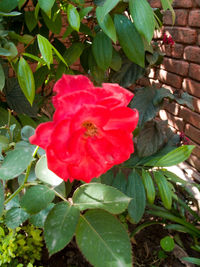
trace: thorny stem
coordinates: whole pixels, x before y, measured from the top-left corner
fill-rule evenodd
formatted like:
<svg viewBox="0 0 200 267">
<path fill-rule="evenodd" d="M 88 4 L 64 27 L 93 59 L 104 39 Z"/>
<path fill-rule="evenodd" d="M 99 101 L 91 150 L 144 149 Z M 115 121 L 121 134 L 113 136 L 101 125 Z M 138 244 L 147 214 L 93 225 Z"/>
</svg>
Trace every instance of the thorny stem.
<svg viewBox="0 0 200 267">
<path fill-rule="evenodd" d="M 23 182 L 19 188 L 4 202 L 4 206 L 5 205 L 15 197 L 18 193 L 22 191 L 25 186 L 26 183 L 28 179 L 30 172 L 33 161 L 33 160 L 32 160 L 28 166 L 26 170 L 26 174 Z M 38 146 L 37 146 L 34 151 L 32 156 L 34 157 L 32 158 L 34 159 L 36 155 L 39 148 Z"/>
</svg>

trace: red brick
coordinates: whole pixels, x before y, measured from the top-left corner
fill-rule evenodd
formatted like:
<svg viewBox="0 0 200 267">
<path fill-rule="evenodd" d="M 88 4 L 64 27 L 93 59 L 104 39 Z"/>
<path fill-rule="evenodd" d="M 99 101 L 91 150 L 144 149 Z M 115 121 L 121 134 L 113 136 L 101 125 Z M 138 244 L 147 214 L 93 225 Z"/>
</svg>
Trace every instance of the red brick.
<svg viewBox="0 0 200 267">
<path fill-rule="evenodd" d="M 191 140 L 189 142 L 190 145 L 195 145 L 195 147 L 192 152 L 192 154 L 193 154 L 200 158 L 200 146 Z"/>
<path fill-rule="evenodd" d="M 192 10 L 194 11 L 190 11 L 189 16 L 189 25 L 193 27 L 200 27 L 200 10 Z"/>
<path fill-rule="evenodd" d="M 170 32 L 169 33 L 173 36 L 172 37 L 176 43 L 177 42 L 188 44 L 192 44 L 196 42 L 197 38 L 197 34 L 196 30 L 187 28 L 177 27 L 169 28 L 171 27 L 165 27 L 165 30 Z"/>
<path fill-rule="evenodd" d="M 164 70 L 159 70 L 158 77 L 158 79 L 162 82 L 172 86 L 179 89 L 181 88 L 182 81 L 182 77 L 179 76 L 175 74 L 168 72 Z"/>
<path fill-rule="evenodd" d="M 200 33 L 198 36 L 198 41 L 197 39 L 198 42 L 199 47 L 200 45 Z"/>
<path fill-rule="evenodd" d="M 169 113 L 165 110 L 160 110 L 159 115 L 162 120 L 168 120 L 169 127 L 170 126 L 171 126 L 175 129 L 181 131 L 183 131 L 184 127 L 184 123 L 183 119 L 176 116 L 174 116 Z"/>
<path fill-rule="evenodd" d="M 194 141 L 199 144 L 200 144 L 200 130 L 196 128 L 189 124 L 186 124 L 185 129 L 185 134 Z"/>
<path fill-rule="evenodd" d="M 195 111 L 199 113 L 200 113 L 200 99 L 199 99 L 195 97 L 193 97 L 193 106 Z"/>
<path fill-rule="evenodd" d="M 200 0 L 196 0 L 196 4 L 200 7 Z"/>
<path fill-rule="evenodd" d="M 189 77 L 190 77 L 199 81 L 200 81 L 200 65 L 195 64 L 191 63 L 189 67 Z M 200 85 L 199 83 L 199 87 L 200 89 Z"/>
<path fill-rule="evenodd" d="M 194 155 L 192 154 L 188 160 L 187 161 L 194 167 L 199 171 L 200 171 L 200 159 Z"/>
<path fill-rule="evenodd" d="M 195 0 L 174 0 L 173 3 L 173 7 L 177 7 L 182 8 L 180 7 L 185 8 L 189 8 L 193 6 L 193 1 Z"/>
<path fill-rule="evenodd" d="M 200 63 L 200 47 L 188 46 L 187 46 L 184 51 L 184 59 L 186 59 L 188 61 L 197 62 L 195 63 Z"/>
<path fill-rule="evenodd" d="M 179 106 L 180 108 L 179 104 L 178 104 L 174 102 L 170 102 L 169 100 L 165 99 L 163 105 L 163 109 L 167 110 L 168 112 L 176 116 L 178 115 L 179 111 Z"/>
<path fill-rule="evenodd" d="M 185 9 L 178 9 L 176 10 L 175 11 L 176 16 L 175 21 L 175 25 L 180 26 L 186 26 L 187 24 L 188 15 L 188 11 Z M 171 11 L 167 10 L 164 14 L 163 21 L 165 25 L 173 25 L 172 16 L 172 15 Z"/>
<path fill-rule="evenodd" d="M 183 90 L 191 94 L 192 95 L 200 98 L 200 85 L 199 83 L 194 81 L 187 78 L 188 79 L 184 79 L 182 86 Z"/>
<path fill-rule="evenodd" d="M 152 8 L 161 8 L 162 6 L 160 0 L 149 0 L 149 4 L 150 4 Z"/>
<path fill-rule="evenodd" d="M 173 46 L 167 45 L 162 46 L 162 49 L 165 54 L 170 57 L 172 56 L 174 58 L 182 58 L 183 56 L 184 48 L 182 44 L 175 43 Z"/>
<path fill-rule="evenodd" d="M 150 86 L 150 82 L 148 78 L 147 77 L 143 77 L 137 81 L 137 84 L 141 86 Z"/>
<path fill-rule="evenodd" d="M 188 62 L 183 61 L 179 60 L 177 60 L 169 58 L 164 58 L 163 62 L 162 63 L 161 67 L 168 71 L 184 76 L 187 76 L 188 72 L 189 66 Z"/>
<path fill-rule="evenodd" d="M 181 107 L 180 109 L 179 116 L 185 120 L 183 121 L 185 121 L 200 129 L 200 114 L 196 113 L 185 107 Z"/>
</svg>

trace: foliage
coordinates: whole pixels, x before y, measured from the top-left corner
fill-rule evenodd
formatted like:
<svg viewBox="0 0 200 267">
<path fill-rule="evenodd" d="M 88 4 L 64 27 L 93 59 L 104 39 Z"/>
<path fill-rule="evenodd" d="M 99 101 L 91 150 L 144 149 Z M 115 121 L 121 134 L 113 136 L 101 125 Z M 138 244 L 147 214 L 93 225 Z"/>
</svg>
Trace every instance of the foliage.
<svg viewBox="0 0 200 267">
<path fill-rule="evenodd" d="M 42 232 L 41 230 L 29 224 L 21 227 L 17 227 L 14 229 L 8 228 L 4 225 L 2 220 L 0 228 L 1 235 L 0 248 L 1 253 L 0 254 L 0 264 L 4 267 L 13 265 L 14 266 L 22 267 L 26 264 L 33 266 L 32 264 L 37 260 L 41 260 L 41 255 L 43 244 L 43 238 L 41 234 Z M 21 261 L 24 264 L 20 264 Z"/>
<path fill-rule="evenodd" d="M 34 0 L 31 11 L 27 9 L 28 1 L 22 0 L 1 0 L 0 5 L 0 57 L 0 95 L 4 100 L 0 104 L 0 212 L 5 219 L 0 228 L 2 252 L 2 264 L 10 263 L 16 258 L 31 264 L 41 256 L 42 241 L 41 230 L 34 227 L 39 227 L 43 230 L 45 243 L 51 255 L 63 249 L 75 235 L 78 246 L 85 257 L 95 266 L 105 266 L 110 262 L 114 266 L 132 266 L 131 238 L 144 228 L 158 222 L 147 222 L 137 226 L 133 233 L 127 234 L 127 222 L 138 225 L 145 212 L 165 221 L 166 227 L 174 231 L 187 233 L 193 238 L 192 249 L 199 249 L 199 230 L 197 226 L 198 215 L 190 208 L 189 203 L 179 198 L 177 182 L 184 189 L 184 193 L 188 194 L 187 183 L 165 168 L 181 163 L 189 157 L 194 146 L 182 145 L 180 138 L 169 129 L 166 122 L 159 122 L 154 119 L 162 106 L 164 98 L 191 107 L 191 98 L 184 93 L 180 96 L 175 95 L 165 88 L 140 88 L 135 91 L 135 96 L 130 105 L 131 109 L 138 109 L 140 117 L 138 126 L 134 133 L 135 151 L 128 161 L 114 167 L 97 179 L 93 179 L 90 184 L 64 182 L 48 168 L 45 151 L 29 143 L 29 137 L 33 135 L 34 129 L 43 122 L 49 121 L 51 114 L 44 107 L 54 92 L 47 92 L 47 87 L 52 88 L 51 81 L 59 80 L 62 74 L 89 74 L 98 87 L 103 82 L 116 82 L 125 87 L 131 86 L 152 67 L 160 63 L 163 56 L 156 45 L 152 40 L 154 29 L 158 29 L 163 25 L 159 10 L 152 9 L 146 0 L 121 1 L 95 0 L 88 6 L 83 0 L 65 1 Z M 174 20 L 174 12 L 171 5 L 172 1 L 162 0 L 162 6 L 164 10 L 170 9 Z M 62 18 L 61 14 L 65 14 L 68 26 L 61 40 Z M 166 252 L 173 247 L 168 238 L 161 241 L 161 245 Z M 180 214 L 179 207 L 190 213 L 195 218 L 192 222 Z M 78 72 L 74 63 L 80 59 L 81 68 Z M 12 68 L 16 77 L 9 77 L 8 72 Z M 66 48 L 61 41 L 67 38 L 69 47 Z M 187 258 L 188 261 L 198 262 L 198 259 Z M 100 253 L 102 260 L 98 261 Z M 22 234 L 27 233 L 27 238 Z"/>
</svg>

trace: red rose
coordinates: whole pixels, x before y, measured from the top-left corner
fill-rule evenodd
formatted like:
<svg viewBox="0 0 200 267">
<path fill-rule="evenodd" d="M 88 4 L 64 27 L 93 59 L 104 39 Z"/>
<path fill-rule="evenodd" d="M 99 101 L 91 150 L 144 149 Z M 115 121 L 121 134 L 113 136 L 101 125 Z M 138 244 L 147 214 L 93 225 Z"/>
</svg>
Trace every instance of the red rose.
<svg viewBox="0 0 200 267">
<path fill-rule="evenodd" d="M 115 165 L 123 162 L 129 158 L 131 153 L 134 151 L 132 137 L 132 132 L 136 127 L 139 118 L 138 111 L 126 107 L 134 95 L 117 84 L 104 83 L 102 87 L 94 87 L 90 80 L 86 77 L 81 75 L 74 76 L 68 75 L 64 75 L 55 85 L 54 90 L 57 94 L 53 98 L 53 103 L 56 109 L 52 122 L 43 123 L 38 126 L 34 135 L 30 138 L 30 142 L 41 147 L 46 150 L 48 164 L 48 168 L 64 180 L 81 180 L 89 183 L 93 177 L 98 177 Z"/>
</svg>

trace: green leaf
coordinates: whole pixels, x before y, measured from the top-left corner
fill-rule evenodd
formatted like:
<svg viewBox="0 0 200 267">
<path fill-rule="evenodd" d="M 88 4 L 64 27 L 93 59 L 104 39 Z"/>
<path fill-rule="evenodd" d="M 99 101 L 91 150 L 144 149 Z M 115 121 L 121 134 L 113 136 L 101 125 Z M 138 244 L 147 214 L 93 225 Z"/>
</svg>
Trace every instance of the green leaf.
<svg viewBox="0 0 200 267">
<path fill-rule="evenodd" d="M 120 172 L 117 173 L 116 177 L 115 177 L 113 182 L 112 185 L 114 187 L 125 194 L 126 194 L 127 180 L 125 174 L 120 171 Z"/>
<path fill-rule="evenodd" d="M 112 44 L 110 39 L 101 31 L 97 33 L 93 41 L 92 47 L 92 51 L 95 58 L 97 64 L 100 69 L 105 70 L 110 66 L 112 59 Z"/>
<path fill-rule="evenodd" d="M 8 180 L 16 177 L 20 175 L 27 167 L 30 163 L 32 159 L 32 149 L 31 149 L 28 147 L 20 147 L 8 152 L 0 168 L 0 179 L 4 180 Z"/>
<path fill-rule="evenodd" d="M 52 46 L 48 40 L 44 37 L 38 34 L 37 37 L 39 49 L 43 58 L 47 65 L 50 70 L 50 64 L 54 63 L 53 62 L 52 47 Z"/>
<path fill-rule="evenodd" d="M 35 131 L 36 130 L 32 127 L 28 125 L 24 126 L 21 130 L 21 136 L 22 140 L 29 142 L 29 138 L 33 135 L 34 135 Z"/>
<path fill-rule="evenodd" d="M 171 209 L 172 203 L 172 192 L 170 188 L 166 178 L 165 177 L 162 172 L 158 171 L 157 170 L 154 174 L 155 181 L 158 187 L 159 193 L 164 206 L 167 209 Z"/>
<path fill-rule="evenodd" d="M 102 210 L 92 210 L 87 212 L 79 218 L 79 222 L 76 229 L 76 239 L 78 246 L 83 254 L 86 258 L 93 266 L 98 267 L 112 266 L 113 267 L 131 267 L 132 265 L 131 244 L 127 233 L 125 229 L 119 221 L 112 215 Z"/>
<path fill-rule="evenodd" d="M 80 24 L 80 17 L 78 11 L 77 12 L 76 7 L 71 4 L 69 4 L 67 8 L 67 14 L 69 23 L 72 28 L 78 32 L 79 32 Z"/>
<path fill-rule="evenodd" d="M 160 244 L 163 250 L 167 252 L 169 252 L 173 250 L 175 245 L 173 238 L 169 237 L 171 236 L 167 236 L 165 237 L 160 240 Z"/>
<path fill-rule="evenodd" d="M 189 158 L 190 155 L 195 146 L 191 145 L 184 145 L 175 149 L 162 157 L 155 162 L 154 161 L 154 166 L 159 167 L 167 167 L 176 165 L 184 161 Z M 150 161 L 145 164 L 147 166 L 151 166 L 151 161 Z"/>
<path fill-rule="evenodd" d="M 92 6 L 87 6 L 89 7 L 82 8 L 79 13 L 80 18 L 80 22 L 89 12 L 91 12 L 93 8 Z"/>
<path fill-rule="evenodd" d="M 25 14 L 25 20 L 27 27 L 30 32 L 36 27 L 37 23 L 37 21 L 35 17 L 35 12 L 33 11 L 26 11 Z"/>
<path fill-rule="evenodd" d="M 102 7 L 97 7 L 96 12 L 97 19 L 100 26 L 106 35 L 115 43 L 116 43 L 117 39 L 116 31 L 115 26 L 113 22 L 112 17 L 108 14 L 106 14 L 102 22 L 101 18 L 100 20 L 102 12 Z"/>
<path fill-rule="evenodd" d="M 144 75 L 145 71 L 145 69 L 136 64 L 131 61 L 124 55 L 122 55 L 122 64 L 120 69 L 119 70 L 115 69 L 114 70 L 118 71 L 113 74 L 111 74 L 111 81 L 114 83 L 118 83 L 122 86 L 124 87 L 128 87 L 135 83 L 138 79 Z M 112 61 L 110 67 L 113 68 L 112 65 Z"/>
<path fill-rule="evenodd" d="M 9 139 L 5 136 L 4 135 L 0 135 L 0 146 L 2 150 L 4 150 L 8 148 L 9 143 Z"/>
<path fill-rule="evenodd" d="M 1 64 L 0 65 L 0 91 L 2 91 L 5 85 L 5 76 L 3 68 Z"/>
<path fill-rule="evenodd" d="M 144 67 L 144 55 L 145 57 L 144 45 L 141 37 L 136 29 L 134 25 L 126 16 L 122 15 L 116 14 L 114 18 L 114 21 L 118 37 L 119 42 L 124 52 L 129 59 L 135 63 L 142 67 Z"/>
<path fill-rule="evenodd" d="M 114 71 L 119 71 L 122 65 L 122 59 L 119 53 L 113 48 L 112 58 L 110 66 Z"/>
<path fill-rule="evenodd" d="M 101 179 L 101 183 L 104 184 L 108 185 L 112 185 L 114 179 L 114 175 L 112 170 L 109 171 L 102 175 L 101 176 L 99 179 Z"/>
<path fill-rule="evenodd" d="M 38 0 L 39 5 L 42 10 L 49 16 L 50 16 L 51 12 L 51 8 L 52 8 L 55 2 L 55 0 L 47 0 L 49 1 L 43 0 Z"/>
<path fill-rule="evenodd" d="M 48 16 L 45 12 L 41 12 L 45 23 L 49 30 L 50 30 L 55 34 L 59 34 L 61 30 L 62 26 L 62 19 L 60 10 L 57 5 L 56 3 L 55 3 L 51 11 L 51 17 Z"/>
<path fill-rule="evenodd" d="M 8 52 L 10 57 L 13 58 L 17 56 L 18 55 L 18 51 L 17 48 L 14 43 L 10 42 L 6 42 L 6 43 L 4 46 L 4 50 L 5 48 Z M 2 50 L 3 48 L 1 48 L 1 52 Z"/>
<path fill-rule="evenodd" d="M 14 207 L 10 209 L 9 209 L 6 214 L 5 219 L 5 223 L 7 227 L 14 229 L 24 222 L 29 218 L 29 214 L 27 212 L 22 209 L 18 207 Z"/>
<path fill-rule="evenodd" d="M 34 215 L 31 215 L 29 220 L 33 225 L 37 227 L 44 228 L 44 224 L 48 214 L 49 214 L 50 210 L 56 205 L 54 203 L 50 203 L 47 207 L 47 208 L 42 210 L 38 213 Z"/>
<path fill-rule="evenodd" d="M 93 55 L 94 54 L 90 52 L 90 53 L 88 57 L 88 63 L 89 69 L 91 73 L 91 74 L 98 85 L 102 84 L 103 81 L 105 81 L 105 71 L 100 68 L 99 67 L 97 64 Z"/>
<path fill-rule="evenodd" d="M 24 94 L 31 105 L 32 105 L 34 100 L 35 94 L 35 84 L 33 74 L 31 69 L 29 65 L 23 57 L 21 57 L 19 61 L 18 66 L 17 74 L 19 84 Z"/>
<path fill-rule="evenodd" d="M 67 202 L 61 202 L 57 204 L 56 204 L 52 210 L 49 213 L 45 222 L 44 227 L 44 236 L 47 247 L 50 254 L 51 255 L 59 251 L 65 247 L 71 240 L 74 234 L 78 221 L 80 214 L 79 210 L 76 207 L 72 206 Z"/>
<path fill-rule="evenodd" d="M 44 82 L 45 84 L 45 81 L 49 73 L 49 70 L 47 66 L 43 66 L 39 68 L 34 72 L 35 86 L 37 88 L 38 88 L 43 85 Z"/>
<path fill-rule="evenodd" d="M 169 90 L 165 89 L 166 90 L 162 90 L 163 88 L 159 89 L 157 89 L 153 87 L 143 87 L 145 88 L 140 88 L 135 91 L 135 95 L 132 101 L 131 102 L 131 108 L 136 108 L 139 112 L 139 119 L 138 126 L 141 127 L 143 126 L 145 122 L 151 120 L 155 117 L 161 106 L 162 102 L 164 98 L 169 96 Z"/>
<path fill-rule="evenodd" d="M 168 126 L 167 121 L 150 121 L 146 123 L 145 123 L 144 127 L 143 127 L 138 136 L 137 141 L 136 148 L 137 146 L 137 152 L 140 158 L 141 157 L 145 157 L 150 156 L 159 151 L 168 141 L 171 136 L 171 131 L 170 131 Z"/>
<path fill-rule="evenodd" d="M 142 179 L 145 189 L 147 197 L 148 202 L 151 204 L 153 204 L 155 199 L 155 187 L 151 176 L 148 171 L 147 171 L 143 169 L 142 170 Z"/>
<path fill-rule="evenodd" d="M 128 177 L 128 181 L 126 194 L 131 197 L 133 198 L 129 204 L 128 209 L 129 214 L 134 223 L 138 223 L 141 219 L 144 213 L 146 204 L 146 198 L 144 186 L 142 182 L 142 180 L 138 173 L 134 170 L 133 170 L 131 174 Z"/>
<path fill-rule="evenodd" d="M 9 13 L 10 12 L 17 7 L 18 3 L 18 0 L 8 0 L 10 1 L 6 0 L 1 0 L 0 3 L 0 8 L 1 12 Z"/>
<path fill-rule="evenodd" d="M 38 161 L 36 164 L 35 169 L 35 173 L 37 178 L 43 182 L 48 184 L 52 186 L 57 186 L 63 182 L 63 180 L 51 171 L 48 168 L 47 164 L 47 160 L 46 155 L 43 155 Z"/>
<path fill-rule="evenodd" d="M 2 215 L 4 207 L 4 191 L 2 182 L 0 180 L 0 217 Z"/>
<path fill-rule="evenodd" d="M 140 34 L 144 36 L 149 43 L 152 40 L 154 32 L 155 27 L 155 23 L 154 14 L 152 9 L 147 0 L 133 0 L 129 1 L 129 6 L 131 15 L 134 22 L 135 26 Z"/>
<path fill-rule="evenodd" d="M 121 1 L 119 0 L 115 0 L 109 1 L 111 0 L 106 0 L 102 7 L 101 8 L 99 12 L 98 18 L 99 17 L 98 21 L 103 22 L 106 15 Z"/>
<path fill-rule="evenodd" d="M 130 198 L 125 195 L 121 192 L 114 188 L 110 186 L 98 183 L 93 183 L 89 184 L 85 184 L 81 186 L 75 191 L 73 196 L 72 198 L 74 205 L 78 207 L 81 211 L 87 209 L 91 209 L 100 208 L 105 210 L 111 213 L 116 214 L 122 213 L 127 207 L 130 201 Z"/>
<path fill-rule="evenodd" d="M 18 3 L 18 5 L 19 11 L 24 4 L 25 4 L 26 0 L 19 0 Z"/>
<path fill-rule="evenodd" d="M 73 64 L 81 55 L 85 47 L 85 45 L 79 42 L 78 44 L 78 42 L 74 42 L 66 51 L 64 54 L 64 58 L 67 62 L 67 63 L 69 66 Z"/>
<path fill-rule="evenodd" d="M 196 265 L 200 266 L 200 258 L 190 257 L 184 257 L 182 258 L 181 259 L 181 260 L 191 263 L 195 264 Z"/>
<path fill-rule="evenodd" d="M 23 53 L 23 56 L 30 58 L 42 64 L 42 65 L 46 63 L 45 62 L 43 59 L 31 54 L 27 53 Z"/>
<path fill-rule="evenodd" d="M 21 201 L 20 203 L 22 208 L 26 210 L 27 213 L 33 214 L 37 213 L 48 206 L 49 204 L 50 203 L 51 203 L 55 196 L 55 194 L 52 189 L 48 188 L 47 186 L 41 185 L 37 185 L 29 188 L 27 190 L 21 199 Z"/>
</svg>

